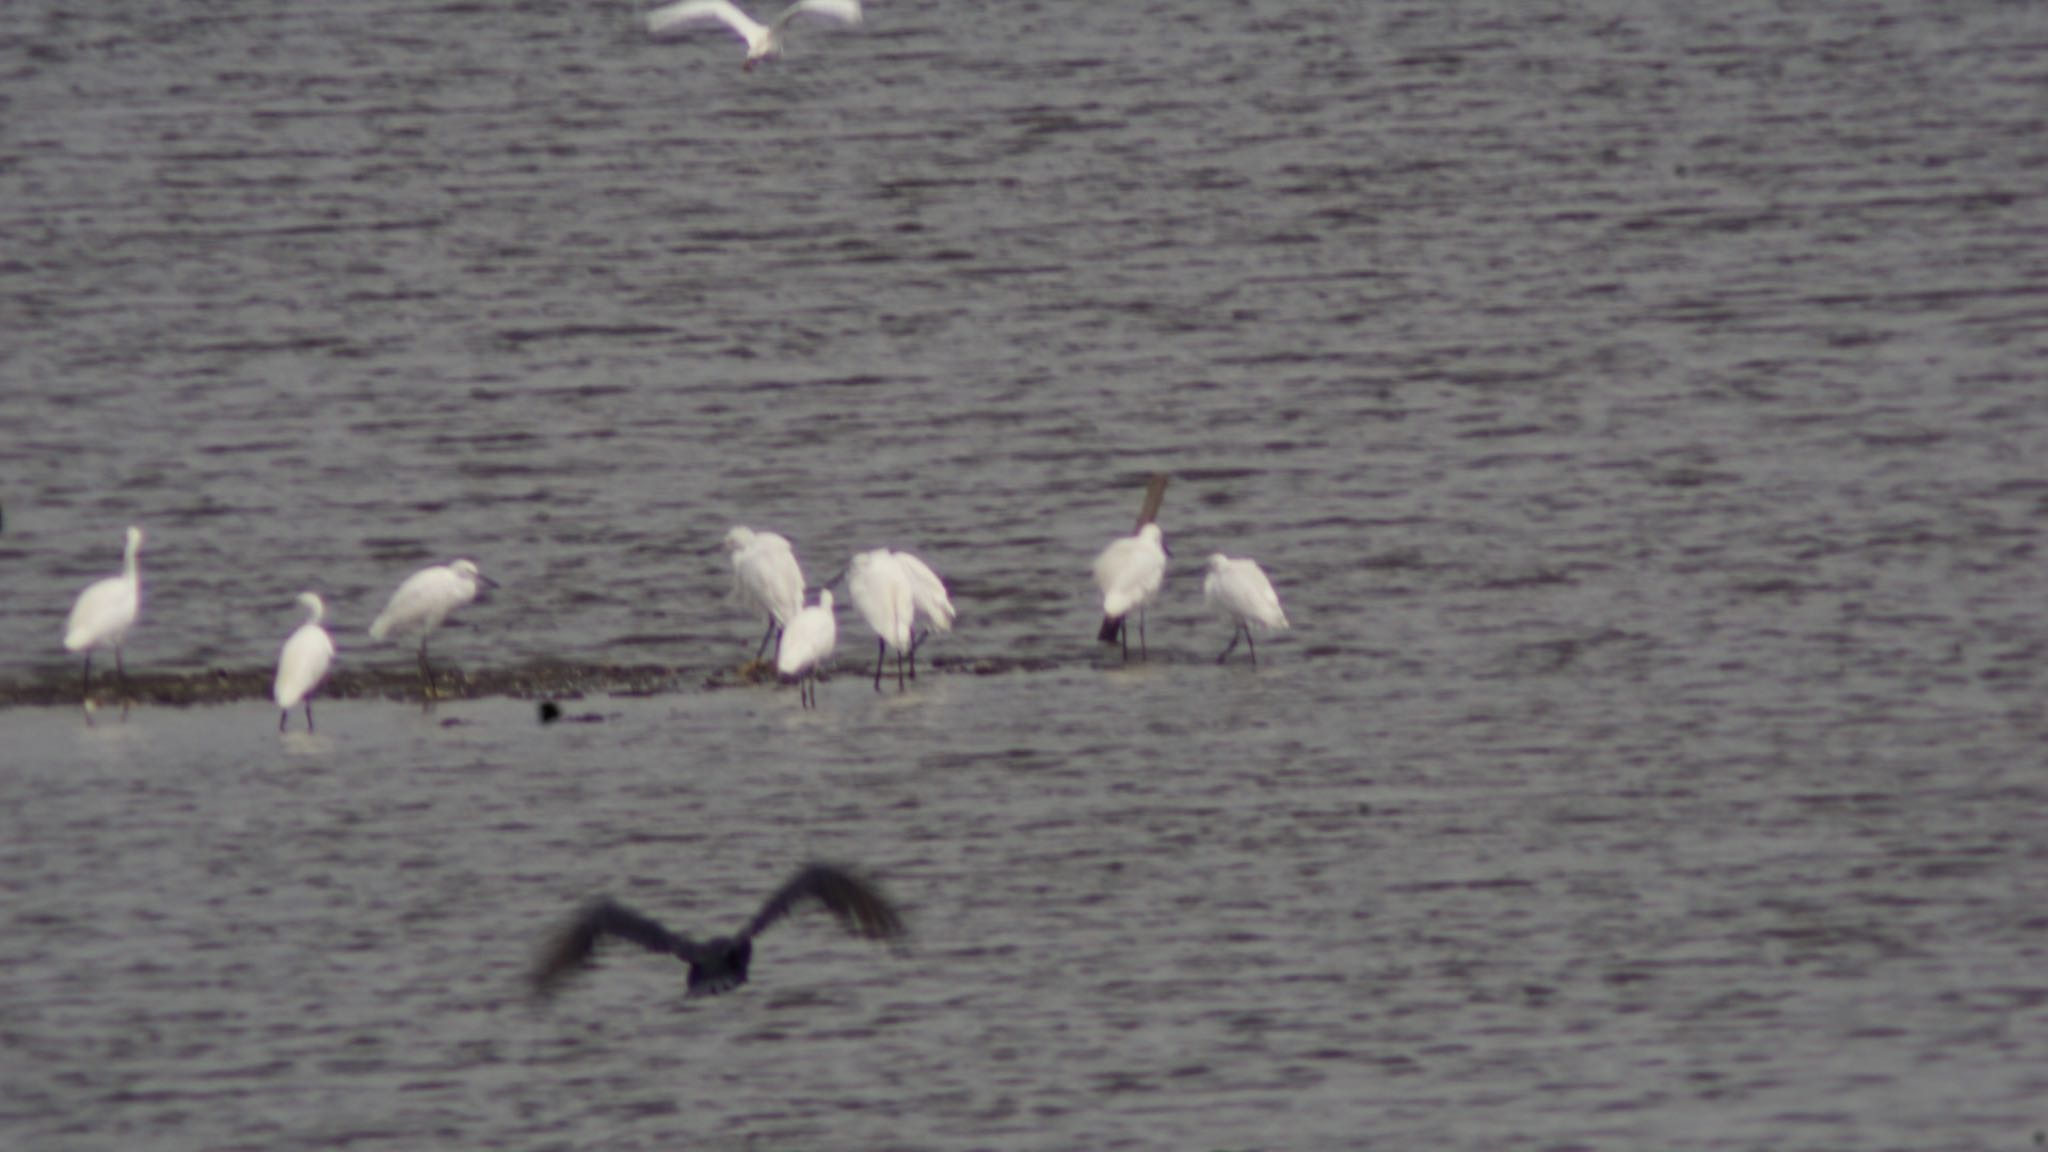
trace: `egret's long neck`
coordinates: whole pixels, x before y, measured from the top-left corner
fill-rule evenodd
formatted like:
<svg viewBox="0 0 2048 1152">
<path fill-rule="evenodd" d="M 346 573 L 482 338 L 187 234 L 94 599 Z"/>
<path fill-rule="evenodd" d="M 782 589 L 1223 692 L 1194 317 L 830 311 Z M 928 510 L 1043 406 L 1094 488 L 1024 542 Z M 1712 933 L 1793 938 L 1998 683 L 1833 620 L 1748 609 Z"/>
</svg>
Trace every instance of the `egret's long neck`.
<svg viewBox="0 0 2048 1152">
<path fill-rule="evenodd" d="M 139 578 L 139 552 L 140 542 L 136 540 L 131 540 L 126 547 L 124 555 L 124 578 L 131 583 L 137 582 Z"/>
</svg>

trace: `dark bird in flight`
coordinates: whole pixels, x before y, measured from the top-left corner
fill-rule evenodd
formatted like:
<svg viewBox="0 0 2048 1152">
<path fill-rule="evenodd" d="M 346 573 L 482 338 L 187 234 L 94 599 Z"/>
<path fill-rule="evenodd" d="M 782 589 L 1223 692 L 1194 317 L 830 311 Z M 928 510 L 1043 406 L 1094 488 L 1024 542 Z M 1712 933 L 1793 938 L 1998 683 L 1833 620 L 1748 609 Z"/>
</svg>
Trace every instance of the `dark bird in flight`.
<svg viewBox="0 0 2048 1152">
<path fill-rule="evenodd" d="M 688 965 L 689 995 L 718 995 L 743 985 L 747 980 L 753 938 L 810 900 L 832 913 L 848 931 L 874 940 L 903 936 L 905 929 L 899 913 L 873 884 L 840 867 L 816 862 L 804 865 L 768 899 L 744 929 L 732 936 L 700 941 L 672 932 L 652 919 L 605 898 L 588 904 L 560 930 L 543 952 L 531 977 L 536 996 L 546 997 L 556 991 L 565 980 L 588 965 L 599 940 L 613 935 L 654 952 L 670 954 Z"/>
</svg>

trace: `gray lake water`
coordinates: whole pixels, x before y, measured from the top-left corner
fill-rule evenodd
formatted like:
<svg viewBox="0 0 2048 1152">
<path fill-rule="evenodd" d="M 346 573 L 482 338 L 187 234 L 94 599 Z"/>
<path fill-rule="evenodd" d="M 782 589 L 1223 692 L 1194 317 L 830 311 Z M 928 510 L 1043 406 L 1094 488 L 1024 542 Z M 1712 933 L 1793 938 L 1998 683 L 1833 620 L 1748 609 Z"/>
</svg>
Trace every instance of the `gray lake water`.
<svg viewBox="0 0 2048 1152">
<path fill-rule="evenodd" d="M 117 568 L 126 524 L 150 533 L 130 672 L 197 679 L 264 669 L 317 587 L 350 669 L 410 667 L 363 632 L 392 586 L 418 566 L 470 554 L 505 587 L 434 641 L 448 667 L 664 666 L 673 688 L 568 702 L 603 722 L 539 726 L 525 701 L 324 702 L 318 735 L 279 735 L 267 700 L 200 708 L 0 708 L 0 1144 L 12 1148 L 2032 1148 L 2048 1121 L 2048 854 L 2042 539 L 2048 528 L 2048 6 L 2005 3 L 876 3 L 860 32 L 799 25 L 784 58 L 746 76 L 730 36 L 650 43 L 626 3 L 10 4 L 0 15 L 0 695 L 74 680 L 59 634 L 78 589 Z M 697 690 L 753 653 L 760 626 L 729 601 L 720 537 L 735 522 L 788 534 L 815 579 L 879 544 L 914 549 L 949 579 L 961 621 L 910 693 L 869 689 L 870 637 L 842 610 L 839 668 L 812 714 L 786 689 Z M 799 859 L 865 866 L 907 908 L 913 938 L 891 951 L 800 918 L 764 937 L 746 990 L 687 1002 L 679 965 L 623 951 L 546 1008 L 520 988 L 533 948 L 578 901 L 605 891 L 688 930 L 732 929 Z M 1177 556 L 1139 667 L 1096 645 L 1090 560 L 1130 523 L 1151 472 L 1173 474 L 1161 519 Z M 1261 559 L 1296 626 L 1218 668 L 1228 628 L 1200 607 L 1200 561 L 1218 549 Z"/>
</svg>

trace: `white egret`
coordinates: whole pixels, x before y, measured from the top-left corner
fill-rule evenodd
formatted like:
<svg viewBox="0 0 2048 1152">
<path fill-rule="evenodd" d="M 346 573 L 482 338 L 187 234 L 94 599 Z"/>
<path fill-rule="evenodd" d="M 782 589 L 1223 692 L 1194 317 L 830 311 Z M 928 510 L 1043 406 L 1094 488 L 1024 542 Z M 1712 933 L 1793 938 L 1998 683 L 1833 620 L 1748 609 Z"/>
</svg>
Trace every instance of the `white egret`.
<svg viewBox="0 0 2048 1152">
<path fill-rule="evenodd" d="M 368 633 L 375 639 L 404 638 L 417 634 L 419 662 L 428 699 L 435 695 L 435 686 L 427 655 L 427 639 L 454 610 L 478 598 L 481 587 L 497 587 L 497 582 L 483 575 L 473 560 L 459 558 L 446 565 L 428 567 L 409 576 L 396 590 L 383 610 L 372 623 Z"/>
<path fill-rule="evenodd" d="M 878 659 L 873 683 L 879 691 L 887 651 L 893 647 L 898 655 L 899 691 L 904 687 L 903 658 L 910 658 L 910 678 L 915 678 L 914 653 L 928 633 L 915 628 L 916 618 L 923 617 L 935 631 L 950 632 L 955 613 L 942 581 L 922 560 L 908 553 L 879 549 L 854 556 L 847 570 L 848 589 L 857 609 L 878 636 Z"/>
<path fill-rule="evenodd" d="M 1126 617 L 1134 610 L 1138 613 L 1141 645 L 1141 658 L 1146 658 L 1144 623 L 1144 608 L 1157 597 L 1163 583 L 1169 552 L 1164 545 L 1162 531 L 1156 523 L 1146 523 L 1132 536 L 1119 538 L 1106 547 L 1094 563 L 1094 578 L 1103 595 L 1104 619 L 1097 638 L 1103 643 L 1121 642 L 1124 659 L 1128 660 Z"/>
<path fill-rule="evenodd" d="M 648 32 L 657 35 L 707 24 L 722 23 L 746 41 L 748 52 L 742 71 L 751 72 L 760 61 L 780 56 L 784 29 L 799 15 L 816 16 L 847 25 L 860 26 L 863 16 L 859 0 L 797 0 L 765 26 L 727 0 L 683 0 L 652 10 L 647 17 Z"/>
<path fill-rule="evenodd" d="M 1250 624 L 1255 622 L 1274 632 L 1290 628 L 1276 593 L 1266 574 L 1253 559 L 1233 558 L 1217 553 L 1210 555 L 1204 585 L 1204 601 L 1233 621 L 1235 626 L 1230 643 L 1218 658 L 1218 663 L 1223 663 L 1236 646 L 1241 635 L 1248 645 L 1253 663 L 1257 662 Z"/>
<path fill-rule="evenodd" d="M 794 615 L 784 631 L 778 651 L 777 670 L 782 677 L 797 679 L 800 691 L 800 703 L 806 707 L 816 707 L 815 681 L 818 670 L 832 654 L 836 645 L 836 624 L 832 592 L 825 590 L 820 592 L 817 604 L 803 609 Z"/>
<path fill-rule="evenodd" d="M 313 731 L 312 696 L 327 675 L 335 652 L 333 641 L 322 623 L 325 612 L 324 602 L 315 592 L 307 591 L 297 596 L 297 601 L 308 613 L 306 620 L 290 636 L 281 649 L 274 686 L 274 699 L 281 711 L 279 732 L 286 730 L 291 707 L 303 701 L 308 732 Z"/>
<path fill-rule="evenodd" d="M 892 646 L 897 652 L 899 691 L 904 689 L 903 656 L 912 647 L 912 633 L 916 607 L 912 577 L 897 555 L 886 548 L 855 554 L 848 567 L 847 586 L 855 607 L 878 636 L 878 655 L 873 687 L 880 692 L 885 657 Z"/>
<path fill-rule="evenodd" d="M 734 526 L 724 537 L 724 546 L 731 555 L 734 581 L 733 593 L 736 598 L 768 616 L 768 626 L 756 655 L 758 661 L 767 651 L 770 643 L 804 607 L 805 581 L 791 544 L 784 536 L 771 532 L 756 532 L 744 526 Z"/>
<path fill-rule="evenodd" d="M 129 526 L 127 530 L 122 574 L 94 582 L 79 594 L 68 619 L 63 643 L 68 652 L 84 654 L 81 692 L 82 702 L 89 701 L 90 668 L 92 649 L 103 646 L 112 647 L 115 656 L 117 671 L 125 695 L 125 670 L 122 664 L 121 649 L 126 635 L 139 616 L 141 592 L 139 555 L 145 536 L 139 527 Z"/>
</svg>

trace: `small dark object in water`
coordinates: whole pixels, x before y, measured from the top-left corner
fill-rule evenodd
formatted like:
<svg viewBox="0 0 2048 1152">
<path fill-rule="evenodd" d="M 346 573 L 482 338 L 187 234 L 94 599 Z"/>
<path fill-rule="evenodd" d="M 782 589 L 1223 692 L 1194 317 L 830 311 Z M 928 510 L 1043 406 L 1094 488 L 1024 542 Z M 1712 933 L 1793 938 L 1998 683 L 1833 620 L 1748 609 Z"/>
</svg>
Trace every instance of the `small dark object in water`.
<svg viewBox="0 0 2048 1152">
<path fill-rule="evenodd" d="M 542 701 L 538 708 L 539 721 L 544 725 L 553 723 L 559 720 L 562 714 L 560 706 L 555 701 Z"/>
<path fill-rule="evenodd" d="M 736 935 L 699 941 L 671 932 L 655 921 L 610 900 L 601 898 L 587 905 L 550 940 L 532 974 L 534 993 L 541 998 L 552 994 L 568 978 L 588 965 L 598 942 L 606 936 L 617 936 L 651 951 L 670 954 L 689 965 L 688 995 L 715 995 L 737 988 L 747 981 L 753 938 L 808 900 L 814 900 L 837 917 L 846 930 L 871 939 L 897 938 L 905 932 L 900 915 L 879 890 L 857 875 L 833 865 L 812 862 L 801 868 L 766 901 L 750 923 Z"/>
</svg>

